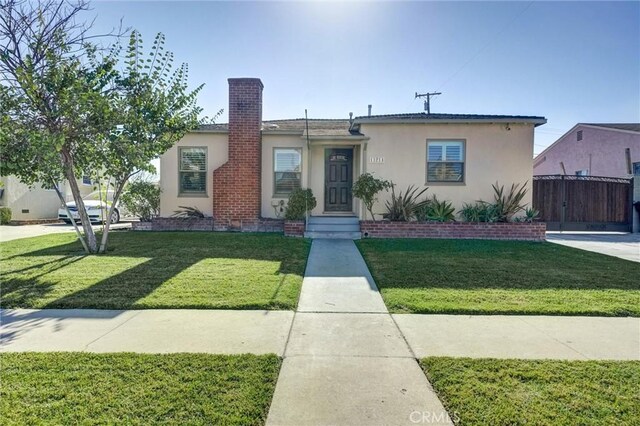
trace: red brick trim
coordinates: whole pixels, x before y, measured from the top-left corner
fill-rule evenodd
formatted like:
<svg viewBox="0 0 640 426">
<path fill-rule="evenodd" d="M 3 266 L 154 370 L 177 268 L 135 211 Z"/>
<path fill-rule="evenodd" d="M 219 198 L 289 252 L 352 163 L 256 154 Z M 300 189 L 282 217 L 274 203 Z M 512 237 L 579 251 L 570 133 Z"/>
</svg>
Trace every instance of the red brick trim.
<svg viewBox="0 0 640 426">
<path fill-rule="evenodd" d="M 212 217 L 204 218 L 166 218 L 158 217 L 149 222 L 132 222 L 132 229 L 136 231 L 226 231 L 249 232 L 277 232 L 282 233 L 284 228 L 283 221 L 276 219 L 263 219 L 242 220 L 224 223 L 226 222 L 215 221 Z"/>
<path fill-rule="evenodd" d="M 305 230 L 305 220 L 284 220 L 284 235 L 286 236 L 299 237 L 303 237 Z"/>
<path fill-rule="evenodd" d="M 419 222 L 361 221 L 360 225 L 363 238 L 434 238 L 512 240 L 545 241 L 546 224 L 542 222 L 526 223 L 479 223 L 457 222 L 442 223 L 436 222 Z"/>
</svg>

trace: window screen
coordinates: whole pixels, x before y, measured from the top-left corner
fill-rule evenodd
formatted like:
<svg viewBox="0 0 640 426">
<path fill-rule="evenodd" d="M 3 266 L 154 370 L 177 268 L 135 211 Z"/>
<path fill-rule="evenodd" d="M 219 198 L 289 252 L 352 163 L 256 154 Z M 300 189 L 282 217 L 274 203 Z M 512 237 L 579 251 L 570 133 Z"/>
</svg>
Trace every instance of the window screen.
<svg viewBox="0 0 640 426">
<path fill-rule="evenodd" d="M 294 190 L 301 187 L 301 149 L 291 148 L 276 148 L 274 151 L 274 193 L 280 195 L 285 195 L 289 194 Z"/>
<path fill-rule="evenodd" d="M 426 178 L 427 182 L 464 182 L 464 145 L 463 141 L 427 141 L 427 174 Z"/>
<path fill-rule="evenodd" d="M 180 194 L 206 194 L 206 159 L 207 153 L 206 148 L 180 148 L 179 169 Z"/>
</svg>

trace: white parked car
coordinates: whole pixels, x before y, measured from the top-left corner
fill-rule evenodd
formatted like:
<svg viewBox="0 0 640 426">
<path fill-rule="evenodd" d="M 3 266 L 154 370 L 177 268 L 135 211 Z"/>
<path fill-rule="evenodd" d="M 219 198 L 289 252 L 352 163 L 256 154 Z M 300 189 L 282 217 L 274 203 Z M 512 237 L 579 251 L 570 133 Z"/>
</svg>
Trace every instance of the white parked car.
<svg viewBox="0 0 640 426">
<path fill-rule="evenodd" d="M 114 191 L 107 191 L 105 202 L 105 194 L 98 191 L 94 191 L 83 198 L 83 201 L 90 220 L 93 223 L 101 223 L 106 222 L 107 216 L 113 200 Z M 65 203 L 73 217 L 68 216 L 67 211 L 64 207 L 60 207 L 58 211 L 58 218 L 71 225 L 71 220 L 80 221 L 80 217 L 75 201 Z M 120 212 L 117 205 L 113 212 L 111 220 L 112 224 L 120 222 Z"/>
</svg>

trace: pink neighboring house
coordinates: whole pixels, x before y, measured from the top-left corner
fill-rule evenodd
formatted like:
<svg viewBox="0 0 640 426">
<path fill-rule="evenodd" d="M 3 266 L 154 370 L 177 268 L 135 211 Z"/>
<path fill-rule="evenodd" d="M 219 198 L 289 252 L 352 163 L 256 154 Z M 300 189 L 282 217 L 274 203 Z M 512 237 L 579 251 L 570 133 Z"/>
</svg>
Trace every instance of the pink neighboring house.
<svg viewBox="0 0 640 426">
<path fill-rule="evenodd" d="M 557 174 L 630 178 L 635 174 L 640 174 L 640 123 L 578 123 L 555 142 L 534 158 L 533 175 L 550 175 Z"/>
</svg>

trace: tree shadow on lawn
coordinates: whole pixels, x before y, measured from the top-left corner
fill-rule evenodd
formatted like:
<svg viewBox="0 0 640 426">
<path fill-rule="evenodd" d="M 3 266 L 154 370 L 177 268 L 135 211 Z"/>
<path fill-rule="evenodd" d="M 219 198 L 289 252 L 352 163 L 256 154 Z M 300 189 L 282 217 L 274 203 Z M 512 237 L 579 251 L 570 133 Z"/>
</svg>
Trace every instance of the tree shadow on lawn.
<svg viewBox="0 0 640 426">
<path fill-rule="evenodd" d="M 61 308 L 128 309 L 136 306 L 137 302 L 149 295 L 164 283 L 202 260 L 216 258 L 268 261 L 279 263 L 275 275 L 281 276 L 268 305 L 278 306 L 277 299 L 286 275 L 303 275 L 309 246 L 281 236 L 273 235 L 190 233 L 167 232 L 159 233 L 145 233 L 125 233 L 112 236 L 111 245 L 112 249 L 105 255 L 87 256 L 80 252 L 78 242 L 68 243 L 49 247 L 5 258 L 3 262 L 17 258 L 33 258 L 41 256 L 64 256 L 59 259 L 4 272 L 2 279 L 3 300 L 12 307 L 33 307 L 33 301 L 45 297 L 54 290 L 56 283 L 36 278 L 44 278 L 49 273 L 82 259 L 101 258 L 105 260 L 103 267 L 109 267 L 108 263 L 117 262 L 117 258 L 145 258 L 143 262 L 72 293 L 67 294 L 44 305 L 46 309 Z M 24 278 L 6 275 L 25 273 L 57 262 L 66 262 L 42 273 Z M 245 308 L 265 308 L 265 303 L 254 306 L 249 305 Z M 302 253 L 291 253 L 302 249 Z M 179 308 L 196 307 L 186 305 Z"/>
</svg>

